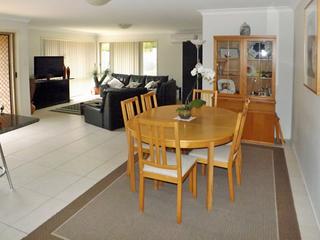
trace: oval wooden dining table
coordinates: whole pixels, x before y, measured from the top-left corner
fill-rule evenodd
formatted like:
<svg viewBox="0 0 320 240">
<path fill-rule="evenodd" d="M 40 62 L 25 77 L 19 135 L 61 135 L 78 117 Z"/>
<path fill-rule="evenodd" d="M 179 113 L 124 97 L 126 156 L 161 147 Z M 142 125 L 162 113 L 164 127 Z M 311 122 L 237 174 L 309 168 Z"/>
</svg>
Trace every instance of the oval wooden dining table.
<svg viewBox="0 0 320 240">
<path fill-rule="evenodd" d="M 127 127 L 129 150 L 128 160 L 130 168 L 129 170 L 131 191 L 135 191 L 134 154 L 134 139 L 136 135 L 135 130 L 135 118 L 142 118 L 157 121 L 179 121 L 180 144 L 181 148 L 187 149 L 202 148 L 207 148 L 210 143 L 214 143 L 214 146 L 225 144 L 231 141 L 234 133 L 237 117 L 237 113 L 229 110 L 216 107 L 203 106 L 197 109 L 192 109 L 192 115 L 194 119 L 190 121 L 186 121 L 176 120 L 177 114 L 176 109 L 181 105 L 168 105 L 155 108 L 145 112 L 128 121 Z M 207 166 L 208 169 L 207 174 L 208 179 L 207 182 L 207 208 L 211 210 L 212 202 L 213 176 L 213 166 L 209 163 Z M 174 141 L 174 133 L 167 132 L 165 135 L 166 144 L 170 147 Z M 148 132 L 141 129 L 142 140 L 148 136 Z"/>
</svg>

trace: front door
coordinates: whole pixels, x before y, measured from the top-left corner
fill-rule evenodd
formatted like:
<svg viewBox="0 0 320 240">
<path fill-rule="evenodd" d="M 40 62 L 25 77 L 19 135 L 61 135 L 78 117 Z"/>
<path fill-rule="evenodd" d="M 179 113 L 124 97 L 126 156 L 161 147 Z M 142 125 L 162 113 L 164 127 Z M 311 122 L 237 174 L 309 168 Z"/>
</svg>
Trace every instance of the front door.
<svg viewBox="0 0 320 240">
<path fill-rule="evenodd" d="M 14 72 L 13 49 L 14 33 L 0 33 L 0 109 L 5 113 L 15 113 L 15 106 L 14 85 Z"/>
</svg>

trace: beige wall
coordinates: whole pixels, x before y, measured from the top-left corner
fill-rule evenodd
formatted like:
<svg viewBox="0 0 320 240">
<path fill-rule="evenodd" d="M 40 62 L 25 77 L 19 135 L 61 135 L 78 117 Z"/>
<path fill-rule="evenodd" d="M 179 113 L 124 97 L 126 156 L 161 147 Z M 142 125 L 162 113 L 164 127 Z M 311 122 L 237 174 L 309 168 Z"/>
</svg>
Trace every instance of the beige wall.
<svg viewBox="0 0 320 240">
<path fill-rule="evenodd" d="M 293 136 L 292 140 L 294 149 L 298 160 L 313 207 L 318 223 L 319 229 L 320 211 L 320 96 L 317 96 L 303 85 L 304 75 L 304 66 L 303 62 L 304 56 L 304 8 L 308 1 L 309 0 L 301 0 L 295 10 L 295 41 L 294 82 L 293 107 Z"/>
</svg>

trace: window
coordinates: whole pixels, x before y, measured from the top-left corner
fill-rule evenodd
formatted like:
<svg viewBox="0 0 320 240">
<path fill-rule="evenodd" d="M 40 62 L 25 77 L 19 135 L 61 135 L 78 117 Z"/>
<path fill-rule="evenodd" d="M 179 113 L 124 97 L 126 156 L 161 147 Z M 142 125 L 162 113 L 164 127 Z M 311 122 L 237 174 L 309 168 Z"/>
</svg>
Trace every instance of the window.
<svg viewBox="0 0 320 240">
<path fill-rule="evenodd" d="M 153 41 L 146 41 L 144 42 L 120 42 L 108 43 L 104 42 L 100 43 L 100 71 L 104 71 L 106 68 L 110 67 L 112 71 L 116 73 L 129 74 L 157 75 L 157 42 Z"/>
<path fill-rule="evenodd" d="M 157 75 L 157 42 L 153 41 L 151 42 L 143 42 L 142 45 L 142 74 L 145 75 Z"/>
<path fill-rule="evenodd" d="M 110 43 L 100 43 L 100 70 L 101 72 L 108 68 L 110 68 L 111 64 L 110 59 Z"/>
</svg>

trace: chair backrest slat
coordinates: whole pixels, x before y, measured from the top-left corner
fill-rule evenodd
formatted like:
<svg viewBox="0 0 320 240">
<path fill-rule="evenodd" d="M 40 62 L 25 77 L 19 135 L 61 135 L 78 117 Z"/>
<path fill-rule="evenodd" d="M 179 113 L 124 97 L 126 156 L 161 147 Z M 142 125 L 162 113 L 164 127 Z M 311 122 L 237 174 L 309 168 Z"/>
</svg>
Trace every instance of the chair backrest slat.
<svg viewBox="0 0 320 240">
<path fill-rule="evenodd" d="M 179 122 L 166 122 L 154 121 L 146 119 L 141 118 L 137 118 L 135 122 L 136 126 L 137 139 L 138 147 L 139 163 L 140 169 L 143 169 L 144 165 L 148 165 L 164 169 L 177 171 L 177 176 L 181 178 L 181 152 L 180 147 Z M 168 146 L 166 142 L 167 134 L 173 134 L 175 140 L 173 146 L 169 146 L 175 148 L 176 152 L 176 163 L 172 165 L 168 165 L 167 152 L 166 150 Z M 143 159 L 142 146 L 142 142 L 148 143 L 150 155 L 148 159 Z"/>
<path fill-rule="evenodd" d="M 139 100 L 137 96 L 121 101 L 121 106 L 123 118 L 125 126 L 125 127 L 127 126 L 127 122 L 135 116 L 140 114 L 141 112 L 139 102 Z"/>
<path fill-rule="evenodd" d="M 210 90 L 194 89 L 193 88 L 193 93 L 192 100 L 198 99 L 202 99 L 202 100 L 206 101 L 206 106 L 211 106 L 216 107 L 217 105 L 217 95 L 218 97 L 217 91 Z"/>
<path fill-rule="evenodd" d="M 156 93 L 153 91 L 151 91 L 145 94 L 141 95 L 141 99 L 143 112 L 150 110 L 150 109 L 158 107 Z"/>
<path fill-rule="evenodd" d="M 237 121 L 235 131 L 233 138 L 231 151 L 229 160 L 234 160 L 237 156 L 239 153 L 240 146 L 245 124 L 249 106 L 250 100 L 248 97 L 245 101 L 243 109 L 244 110 L 240 113 L 238 113 Z"/>
</svg>

